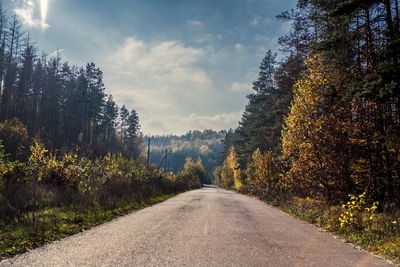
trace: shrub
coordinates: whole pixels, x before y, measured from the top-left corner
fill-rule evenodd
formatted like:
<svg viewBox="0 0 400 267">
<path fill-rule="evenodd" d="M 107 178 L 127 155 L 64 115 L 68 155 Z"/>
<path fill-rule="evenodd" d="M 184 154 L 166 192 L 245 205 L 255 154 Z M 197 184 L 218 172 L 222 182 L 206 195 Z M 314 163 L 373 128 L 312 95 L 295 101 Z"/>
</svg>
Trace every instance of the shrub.
<svg viewBox="0 0 400 267">
<path fill-rule="evenodd" d="M 365 202 L 366 196 L 365 192 L 359 195 L 354 195 L 350 194 L 348 195 L 350 199 L 347 203 L 342 205 L 342 209 L 345 211 L 339 216 L 340 227 L 345 228 L 350 228 L 353 230 L 362 230 L 365 228 L 369 227 L 375 218 L 374 213 L 378 207 L 379 202 L 374 202 L 371 206 L 367 205 L 366 200 Z"/>
<path fill-rule="evenodd" d="M 7 160 L 3 147 L 0 145 L 0 215 L 10 218 L 16 217 L 21 218 L 26 215 L 34 223 L 35 213 L 46 208 L 61 207 L 93 207 L 103 209 L 113 209 L 124 205 L 133 200 L 141 201 L 158 196 L 200 187 L 205 174 L 201 161 L 194 162 L 188 158 L 184 170 L 178 175 L 170 173 L 164 174 L 153 166 L 145 166 L 137 163 L 133 160 L 124 159 L 120 155 L 114 156 L 108 154 L 101 158 L 90 159 L 86 157 L 79 157 L 77 151 L 72 151 L 60 156 L 48 151 L 40 141 L 34 139 L 30 147 L 30 154 L 25 163 L 11 162 Z"/>
<path fill-rule="evenodd" d="M 188 157 L 186 160 L 183 171 L 178 175 L 178 181 L 181 183 L 185 184 L 189 188 L 196 188 L 201 187 L 201 186 L 206 174 L 204 168 L 200 159 L 197 160 L 197 162 L 193 162 L 192 158 Z"/>
<path fill-rule="evenodd" d="M 10 153 L 11 158 L 16 159 L 18 155 L 22 154 L 22 150 L 28 143 L 28 133 L 27 129 L 24 124 L 16 118 L 12 118 L 14 119 L 7 120 L 1 123 L 0 124 L 0 140 L 3 140 L 4 148 L 6 152 Z"/>
<path fill-rule="evenodd" d="M 4 150 L 4 147 L 0 141 L 0 213 L 1 217 L 6 217 L 12 208 L 7 198 L 7 183 L 6 179 L 7 175 L 13 171 L 16 167 L 18 163 L 9 161 L 7 157 L 7 155 Z"/>
</svg>

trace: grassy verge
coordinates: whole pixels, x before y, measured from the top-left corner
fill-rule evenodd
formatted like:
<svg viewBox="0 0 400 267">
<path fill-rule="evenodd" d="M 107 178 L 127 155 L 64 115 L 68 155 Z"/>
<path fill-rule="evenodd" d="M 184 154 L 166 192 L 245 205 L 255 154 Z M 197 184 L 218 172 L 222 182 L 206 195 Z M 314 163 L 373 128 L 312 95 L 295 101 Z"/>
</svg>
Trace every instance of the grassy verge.
<svg viewBox="0 0 400 267">
<path fill-rule="evenodd" d="M 348 229 L 341 229 L 334 226 L 330 223 L 333 220 L 338 218 L 330 216 L 328 212 L 323 212 L 317 215 L 312 211 L 301 211 L 288 207 L 276 206 L 283 211 L 312 224 L 320 228 L 328 231 L 366 250 L 390 260 L 396 264 L 400 264 L 400 234 L 386 233 L 383 231 L 371 231 L 367 230 L 363 231 L 352 231 Z"/>
<path fill-rule="evenodd" d="M 362 221 L 358 228 L 352 227 L 340 227 L 339 218 L 344 212 L 342 206 L 331 206 L 319 201 L 310 199 L 296 198 L 281 200 L 268 200 L 253 194 L 249 194 L 285 212 L 314 225 L 348 241 L 366 250 L 390 260 L 400 266 L 400 214 L 398 209 L 393 212 L 383 212 L 374 214 L 374 221 Z"/>
<path fill-rule="evenodd" d="M 64 237 L 72 235 L 109 221 L 123 215 L 127 214 L 132 211 L 157 203 L 161 202 L 178 194 L 174 193 L 151 198 L 140 202 L 136 201 L 132 201 L 114 209 L 86 208 L 61 208 L 45 209 L 37 213 L 34 218 L 25 218 L 6 223 L 0 221 L 0 260 L 18 254 L 23 253 L 31 249 L 35 248 L 52 241 L 58 240 Z"/>
</svg>

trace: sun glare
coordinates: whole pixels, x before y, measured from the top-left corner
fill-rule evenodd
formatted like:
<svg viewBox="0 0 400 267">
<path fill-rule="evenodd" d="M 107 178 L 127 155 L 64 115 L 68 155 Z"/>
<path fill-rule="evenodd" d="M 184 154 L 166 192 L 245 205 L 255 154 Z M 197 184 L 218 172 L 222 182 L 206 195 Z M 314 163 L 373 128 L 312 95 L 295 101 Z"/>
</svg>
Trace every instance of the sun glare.
<svg viewBox="0 0 400 267">
<path fill-rule="evenodd" d="M 40 0 L 41 16 L 41 18 L 42 24 L 46 24 L 46 20 L 48 8 L 48 0 Z"/>
</svg>

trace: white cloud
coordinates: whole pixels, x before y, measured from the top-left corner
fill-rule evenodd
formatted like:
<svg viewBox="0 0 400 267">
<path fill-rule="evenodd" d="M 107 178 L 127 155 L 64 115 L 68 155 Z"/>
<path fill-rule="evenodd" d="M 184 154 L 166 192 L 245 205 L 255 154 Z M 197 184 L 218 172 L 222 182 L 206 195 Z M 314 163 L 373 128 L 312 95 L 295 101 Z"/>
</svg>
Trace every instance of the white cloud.
<svg viewBox="0 0 400 267">
<path fill-rule="evenodd" d="M 56 57 L 58 56 L 62 56 L 64 52 L 64 50 L 62 49 L 58 49 L 54 51 L 49 54 L 48 53 L 48 58 Z"/>
<path fill-rule="evenodd" d="M 202 33 L 196 36 L 194 40 L 198 43 L 201 44 L 206 43 L 210 43 L 214 41 L 219 40 L 220 42 L 221 38 L 220 35 L 215 36 L 214 34 L 206 33 Z"/>
<path fill-rule="evenodd" d="M 191 114 L 185 119 L 187 123 L 194 122 L 196 122 L 197 126 L 195 125 L 191 125 L 193 126 L 188 129 L 196 129 L 194 128 L 201 129 L 209 128 L 218 129 L 227 129 L 232 127 L 236 127 L 238 122 L 238 117 L 239 119 L 243 111 L 238 111 L 240 112 L 224 113 L 220 113 L 212 116 L 208 116 L 200 115 L 193 113 Z"/>
<path fill-rule="evenodd" d="M 253 18 L 253 20 L 249 23 L 254 26 L 255 26 L 259 24 L 259 20 L 257 18 Z"/>
<path fill-rule="evenodd" d="M 14 11 L 16 15 L 20 18 L 22 23 L 27 26 L 29 27 L 40 28 L 45 29 L 49 27 L 50 25 L 46 23 L 45 18 L 45 14 L 42 14 L 42 19 L 38 18 L 37 17 L 37 8 L 36 1 L 32 0 L 13 0 L 13 2 L 15 6 Z M 47 1 L 41 1 L 41 4 L 44 5 L 46 4 L 46 12 L 47 10 Z M 44 8 L 42 11 L 43 12 Z"/>
<path fill-rule="evenodd" d="M 177 41 L 146 42 L 134 37 L 128 37 L 123 43 L 109 49 L 102 60 L 96 60 L 104 73 L 105 84 L 108 92 L 113 94 L 115 100 L 120 106 L 124 104 L 129 108 L 135 108 L 139 114 L 143 131 L 148 134 L 164 134 L 168 133 L 181 134 L 194 129 L 227 129 L 236 127 L 242 113 L 238 108 L 244 107 L 246 100 L 240 93 L 246 94 L 244 90 L 249 88 L 248 84 L 237 83 L 234 87 L 235 91 L 231 89 L 231 82 L 221 83 L 219 79 L 221 74 L 215 70 L 231 68 L 229 76 L 224 77 L 229 81 L 239 73 L 243 76 L 242 81 L 251 79 L 237 69 L 244 64 L 242 60 L 238 58 L 238 62 L 232 62 L 234 50 L 228 48 L 221 50 L 210 48 L 197 48 L 185 45 Z M 243 56 L 247 59 L 247 49 Z"/>
<path fill-rule="evenodd" d="M 247 102 L 246 95 L 251 92 L 251 81 L 257 78 L 257 67 L 266 51 L 265 44 L 272 44 L 275 39 L 259 35 L 254 37 L 255 46 L 248 47 L 238 43 L 231 46 L 210 46 L 195 47 L 184 44 L 178 41 L 144 41 L 134 37 L 127 38 L 120 43 L 113 44 L 109 43 L 106 50 L 99 54 L 95 60 L 103 71 L 107 92 L 112 93 L 116 102 L 120 105 L 124 104 L 129 108 L 135 108 L 140 116 L 142 129 L 145 133 L 158 134 L 169 133 L 178 134 L 183 133 L 191 129 L 226 129 L 236 127 L 242 113 L 238 108 L 244 107 Z"/>
<path fill-rule="evenodd" d="M 233 83 L 232 83 L 231 87 L 231 91 L 236 92 L 249 92 L 251 88 L 251 87 L 250 83 L 243 83 L 239 82 L 235 82 Z"/>
<path fill-rule="evenodd" d="M 186 23 L 191 26 L 200 27 L 204 25 L 203 22 L 196 20 L 187 20 Z"/>
<path fill-rule="evenodd" d="M 196 114 L 202 114 L 201 109 L 205 113 L 210 112 L 204 104 L 214 105 L 209 99 L 216 93 L 211 76 L 200 66 L 204 58 L 209 58 L 209 51 L 203 49 L 186 46 L 176 41 L 167 41 L 151 43 L 146 43 L 133 37 L 125 39 L 123 44 L 115 48 L 100 64 L 105 74 L 106 85 L 114 96 L 115 102 L 136 108 L 141 117 L 144 132 L 156 133 L 169 132 L 174 133 L 188 130 L 192 128 L 214 128 L 223 129 L 230 117 L 222 115 L 210 117 Z M 193 121 L 185 119 L 187 113 Z"/>
<path fill-rule="evenodd" d="M 239 52 L 240 51 L 244 49 L 245 48 L 244 45 L 243 45 L 239 43 L 237 43 L 237 45 L 236 43 L 234 47 L 235 49 L 235 50 Z"/>
<path fill-rule="evenodd" d="M 279 42 L 279 37 L 277 36 L 271 36 L 265 35 L 257 34 L 253 36 L 255 43 L 259 44 L 259 48 L 261 49 L 262 53 L 265 53 L 267 49 L 271 49 L 273 51 L 279 51 L 280 47 Z"/>
<path fill-rule="evenodd" d="M 209 86 L 211 81 L 203 70 L 195 66 L 196 64 L 206 51 L 189 47 L 185 47 L 181 44 L 175 41 L 167 41 L 154 44 L 146 44 L 131 37 L 126 39 L 125 43 L 114 52 L 109 58 L 113 62 L 111 68 L 118 71 L 123 74 L 129 75 L 132 79 L 132 85 L 138 85 L 141 80 L 151 80 L 151 84 L 158 83 L 158 90 L 180 90 L 182 86 Z"/>
<path fill-rule="evenodd" d="M 250 23 L 251 25 L 256 26 L 263 26 L 270 25 L 274 22 L 273 21 L 271 18 L 267 17 L 262 17 L 258 15 L 254 15 Z"/>
<path fill-rule="evenodd" d="M 222 113 L 208 116 L 204 115 L 200 115 L 196 113 L 192 113 L 186 116 L 184 115 L 173 115 L 164 117 L 163 120 L 161 120 L 155 116 L 145 123 L 156 131 L 152 131 L 153 134 L 164 134 L 172 132 L 176 134 L 182 134 L 188 132 L 189 130 L 220 129 L 225 129 L 236 128 L 242 114 L 242 110 L 238 112 Z"/>
</svg>

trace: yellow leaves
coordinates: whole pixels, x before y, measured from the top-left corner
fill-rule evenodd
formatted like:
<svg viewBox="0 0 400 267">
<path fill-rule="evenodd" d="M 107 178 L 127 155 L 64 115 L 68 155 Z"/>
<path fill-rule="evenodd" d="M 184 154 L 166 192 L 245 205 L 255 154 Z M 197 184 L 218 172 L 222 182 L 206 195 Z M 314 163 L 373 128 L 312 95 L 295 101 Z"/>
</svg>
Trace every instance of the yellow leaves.
<svg viewBox="0 0 400 267">
<path fill-rule="evenodd" d="M 224 161 L 221 171 L 221 181 L 223 186 L 228 187 L 232 186 L 232 184 L 234 188 L 238 190 L 243 186 L 242 177 L 242 173 L 236 152 L 234 147 L 232 146 L 231 146 L 228 154 Z"/>
<path fill-rule="evenodd" d="M 193 162 L 192 158 L 191 157 L 187 157 L 185 160 L 184 169 L 188 169 L 192 166 Z"/>
<path fill-rule="evenodd" d="M 347 203 L 342 205 L 342 209 L 346 212 L 342 213 L 338 219 L 340 223 L 340 227 L 343 228 L 347 227 L 354 228 L 361 228 L 365 227 L 364 223 L 368 223 L 373 222 L 375 218 L 373 214 L 378 207 L 379 203 L 375 201 L 370 207 L 366 205 L 366 192 L 358 195 L 354 195 L 350 194 L 348 195 L 350 199 Z"/>
<path fill-rule="evenodd" d="M 193 161 L 191 157 L 187 157 L 186 160 L 183 171 L 179 173 L 179 174 L 177 178 L 180 182 L 184 183 L 190 188 L 195 188 L 200 186 L 203 180 L 205 175 L 205 171 L 201 161 L 199 158 L 196 162 Z"/>
<path fill-rule="evenodd" d="M 236 169 L 238 166 L 238 161 L 236 152 L 234 146 L 231 146 L 231 147 L 228 154 L 227 159 L 227 163 L 230 169 Z"/>
<path fill-rule="evenodd" d="M 16 162 L 12 162 L 7 159 L 7 155 L 4 150 L 4 146 L 2 144 L 0 139 L 0 187 L 1 185 L 1 176 L 7 173 L 12 171 L 15 167 L 19 165 L 21 163 Z"/>
<path fill-rule="evenodd" d="M 337 189 L 336 185 L 344 186 L 338 177 L 342 177 L 346 174 L 343 167 L 347 164 L 346 160 L 343 156 L 343 151 L 347 151 L 349 141 L 345 140 L 351 125 L 351 106 L 345 100 L 344 89 L 341 78 L 346 76 L 325 61 L 323 55 L 316 54 L 308 57 L 305 63 L 307 67 L 307 73 L 294 85 L 294 99 L 291 105 L 289 114 L 285 121 L 285 129 L 282 136 L 282 150 L 283 158 L 289 165 L 288 178 L 293 189 L 297 191 L 301 190 L 307 194 L 328 194 L 332 197 L 330 187 Z"/>
<path fill-rule="evenodd" d="M 234 187 L 234 188 L 238 190 L 239 189 L 242 187 L 242 181 L 241 181 L 239 165 L 236 152 L 234 147 L 232 146 L 231 145 L 226 161 L 228 166 L 231 170 L 233 175 L 231 179 L 232 179 Z"/>
<path fill-rule="evenodd" d="M 44 146 L 39 141 L 35 139 L 30 147 L 30 150 L 31 154 L 28 160 L 29 163 L 32 164 L 40 164 L 44 161 L 45 157 L 45 154 L 49 151 L 44 148 Z"/>
<path fill-rule="evenodd" d="M 45 149 L 44 145 L 35 139 L 30 147 L 31 154 L 26 165 L 26 169 L 30 176 L 40 182 L 42 181 L 46 173 L 50 170 L 58 167 L 56 160 L 54 155 L 47 156 L 46 153 L 49 151 Z"/>
<path fill-rule="evenodd" d="M 269 151 L 263 153 L 257 148 L 252 155 L 252 161 L 247 167 L 246 174 L 247 172 L 247 179 L 249 183 L 260 188 L 270 188 L 275 187 L 278 182 L 280 178 L 279 176 L 278 169 L 275 164 L 273 154 Z"/>
</svg>

